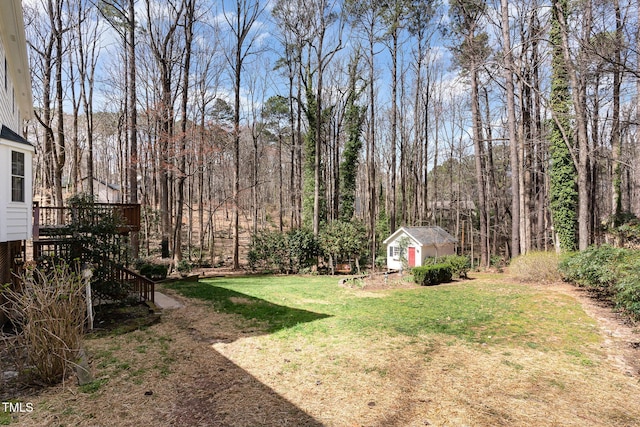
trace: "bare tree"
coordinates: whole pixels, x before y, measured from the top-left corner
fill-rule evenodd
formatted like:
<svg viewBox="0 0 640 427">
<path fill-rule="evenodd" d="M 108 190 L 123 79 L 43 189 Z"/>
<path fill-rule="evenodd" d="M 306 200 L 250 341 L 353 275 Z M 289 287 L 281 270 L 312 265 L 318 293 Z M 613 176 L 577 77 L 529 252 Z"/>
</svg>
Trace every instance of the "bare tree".
<svg viewBox="0 0 640 427">
<path fill-rule="evenodd" d="M 176 209 L 176 217 L 173 238 L 173 258 L 176 263 L 182 260 L 182 233 L 183 213 L 185 201 L 184 198 L 184 186 L 187 173 L 186 167 L 187 145 L 187 132 L 188 112 L 190 77 L 192 49 L 193 38 L 194 34 L 193 29 L 195 17 L 196 0 L 184 0 L 184 13 L 183 17 L 184 41 L 184 58 L 182 76 L 181 121 L 180 135 L 179 136 L 180 144 L 178 148 L 177 186 Z"/>
<path fill-rule="evenodd" d="M 173 73 L 177 62 L 176 33 L 184 11 L 184 2 L 173 0 L 167 2 L 162 7 L 150 0 L 146 0 L 146 27 L 149 46 L 155 60 L 159 74 L 160 91 L 159 116 L 159 156 L 160 206 L 161 228 L 163 247 L 169 248 L 169 237 L 171 229 L 170 200 L 170 158 L 169 147 L 174 135 L 174 117 L 173 108 L 174 102 Z M 170 253 L 163 253 L 163 256 L 168 257 Z"/>
<path fill-rule="evenodd" d="M 233 77 L 234 101 L 234 114 L 233 121 L 234 131 L 233 154 L 234 158 L 233 187 L 233 216 L 232 220 L 233 232 L 233 268 L 238 270 L 240 265 L 239 254 L 239 206 L 240 184 L 240 105 L 243 65 L 248 56 L 253 54 L 257 38 L 251 31 L 266 6 L 255 0 L 236 0 L 234 10 L 224 11 L 224 17 L 232 34 L 232 50 L 227 54 L 227 60 L 231 69 Z"/>
</svg>

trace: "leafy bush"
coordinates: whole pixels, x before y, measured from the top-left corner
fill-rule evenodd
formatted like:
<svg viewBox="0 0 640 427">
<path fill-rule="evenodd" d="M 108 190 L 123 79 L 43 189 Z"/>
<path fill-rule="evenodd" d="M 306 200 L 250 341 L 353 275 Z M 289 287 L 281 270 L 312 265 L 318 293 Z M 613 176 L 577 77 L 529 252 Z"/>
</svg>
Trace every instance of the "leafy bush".
<svg viewBox="0 0 640 427">
<path fill-rule="evenodd" d="M 333 221 L 322 228 L 319 237 L 319 246 L 323 255 L 331 259 L 333 266 L 341 261 L 355 259 L 359 261 L 360 256 L 367 251 L 367 243 L 365 227 L 360 222 L 354 221 Z"/>
<path fill-rule="evenodd" d="M 610 293 L 610 287 L 615 284 L 618 274 L 618 265 L 624 256 L 625 250 L 607 245 L 604 245 L 599 247 L 593 246 L 581 252 L 576 253 L 561 262 L 559 266 L 562 274 L 565 279 L 579 285 L 591 288 L 597 288 L 606 293 Z"/>
<path fill-rule="evenodd" d="M 248 255 L 249 264 L 252 269 L 270 270 L 279 273 L 296 273 L 312 266 L 315 262 L 315 258 L 318 254 L 318 242 L 312 232 L 302 229 L 298 229 L 283 233 L 276 231 L 261 231 L 253 235 Z"/>
<path fill-rule="evenodd" d="M 252 269 L 258 268 L 268 270 L 274 270 L 277 272 L 285 271 L 289 263 L 289 258 L 288 243 L 285 234 L 277 231 L 268 231 L 266 230 L 253 234 L 248 255 L 249 265 Z"/>
<path fill-rule="evenodd" d="M 193 267 L 191 263 L 184 259 L 183 259 L 178 262 L 176 266 L 176 270 L 181 273 L 188 273 L 192 271 Z"/>
<path fill-rule="evenodd" d="M 414 278 L 414 282 L 422 286 L 435 285 L 442 283 L 451 281 L 453 275 L 452 272 L 452 266 L 449 264 L 440 263 L 442 264 L 432 264 L 413 268 L 412 273 Z"/>
<path fill-rule="evenodd" d="M 614 301 L 618 307 L 633 315 L 636 319 L 640 318 L 640 276 L 637 274 L 624 277 L 615 287 L 615 294 Z M 640 263 L 636 266 L 640 269 Z"/>
<path fill-rule="evenodd" d="M 565 279 L 577 284 L 597 291 L 611 299 L 616 305 L 636 318 L 640 318 L 640 251 L 604 245 L 600 247 L 591 247 L 584 251 L 574 254 L 560 263 L 560 269 Z"/>
<path fill-rule="evenodd" d="M 317 240 L 312 231 L 304 229 L 297 229 L 295 230 L 291 230 L 286 233 L 286 241 L 289 251 L 289 270 L 292 272 L 298 272 L 303 269 L 307 269 L 314 265 L 315 265 L 319 250 L 319 245 Z"/>
<path fill-rule="evenodd" d="M 451 266 L 452 274 L 459 278 L 467 278 L 467 273 L 470 269 L 471 265 L 469 257 L 465 256 L 451 255 L 435 258 L 434 260 L 434 264 L 448 264 Z"/>
<path fill-rule="evenodd" d="M 139 267 L 139 271 L 141 275 L 155 281 L 165 279 L 167 275 L 168 270 L 168 266 L 163 264 L 157 264 L 148 262 L 143 264 Z"/>
<path fill-rule="evenodd" d="M 563 277 L 559 269 L 559 263 L 561 260 L 561 256 L 555 252 L 536 251 L 518 256 L 510 262 L 509 271 L 515 279 L 523 282 L 538 283 L 549 283 L 561 281 Z"/>
</svg>

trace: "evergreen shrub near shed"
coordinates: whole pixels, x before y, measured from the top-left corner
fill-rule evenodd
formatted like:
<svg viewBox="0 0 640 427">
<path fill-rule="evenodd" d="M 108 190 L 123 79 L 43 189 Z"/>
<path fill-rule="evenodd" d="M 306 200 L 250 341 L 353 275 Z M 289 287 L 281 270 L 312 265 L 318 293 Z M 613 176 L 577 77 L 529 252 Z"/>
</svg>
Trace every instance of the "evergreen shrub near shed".
<svg viewBox="0 0 640 427">
<path fill-rule="evenodd" d="M 425 286 L 435 285 L 451 281 L 453 274 L 453 269 L 451 265 L 446 263 L 441 263 L 439 264 L 435 264 L 422 266 L 413 268 L 412 271 L 415 283 Z"/>
<path fill-rule="evenodd" d="M 449 255 L 441 257 L 434 258 L 434 264 L 448 264 L 451 266 L 452 274 L 457 277 L 467 279 L 467 274 L 471 266 L 470 258 L 466 256 L 456 255 Z"/>
</svg>

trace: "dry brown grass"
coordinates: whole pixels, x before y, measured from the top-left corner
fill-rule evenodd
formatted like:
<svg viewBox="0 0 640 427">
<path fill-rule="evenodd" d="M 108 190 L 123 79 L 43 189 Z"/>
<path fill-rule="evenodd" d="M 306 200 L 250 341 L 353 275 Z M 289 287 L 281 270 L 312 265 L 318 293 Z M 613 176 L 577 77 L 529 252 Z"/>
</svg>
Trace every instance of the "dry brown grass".
<svg viewBox="0 0 640 427">
<path fill-rule="evenodd" d="M 554 252 L 535 251 L 519 256 L 512 260 L 508 268 L 509 273 L 518 281 L 530 283 L 553 283 L 562 280 L 562 276 L 558 269 L 558 265 L 561 259 L 560 255 Z"/>
<path fill-rule="evenodd" d="M 561 351 L 543 351 L 500 344 L 469 343 L 450 336 L 434 335 L 388 337 L 384 333 L 346 337 L 334 334 L 320 340 L 307 336 L 268 334 L 234 316 L 215 312 L 208 305 L 183 299 L 185 307 L 164 314 L 162 322 L 149 328 L 124 335 L 89 340 L 87 346 L 95 372 L 105 383 L 93 393 L 85 393 L 76 387 L 58 386 L 36 396 L 20 397 L 22 401 L 35 402 L 34 413 L 19 415 L 17 421 L 21 426 L 65 425 L 84 426 L 305 426 L 463 426 L 631 426 L 640 424 L 640 389 L 637 372 L 629 372 L 612 363 L 611 354 L 615 349 L 604 342 L 583 346 L 581 354 L 568 354 Z M 640 341 L 636 331 L 624 338 Z M 558 292 L 552 287 L 545 287 L 549 293 Z"/>
</svg>

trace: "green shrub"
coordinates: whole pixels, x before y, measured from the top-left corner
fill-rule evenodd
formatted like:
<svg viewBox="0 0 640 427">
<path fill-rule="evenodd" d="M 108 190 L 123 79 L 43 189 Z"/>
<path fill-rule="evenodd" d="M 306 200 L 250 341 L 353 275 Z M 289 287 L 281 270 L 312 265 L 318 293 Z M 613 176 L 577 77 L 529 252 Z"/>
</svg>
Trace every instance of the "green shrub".
<svg viewBox="0 0 640 427">
<path fill-rule="evenodd" d="M 297 229 L 283 233 L 276 231 L 261 231 L 253 235 L 248 255 L 249 266 L 253 269 L 260 269 L 264 271 L 272 271 L 276 273 L 296 273 L 312 266 L 318 254 L 318 242 L 312 232 L 304 229 Z"/>
<path fill-rule="evenodd" d="M 193 269 L 193 265 L 188 261 L 184 259 L 181 259 L 176 266 L 176 270 L 181 273 L 186 273 L 184 274 L 191 272 Z"/>
<path fill-rule="evenodd" d="M 509 271 L 515 279 L 523 282 L 536 283 L 551 283 L 561 281 L 563 277 L 559 269 L 559 264 L 561 260 L 561 256 L 554 252 L 534 251 L 519 256 L 512 260 L 509 267 Z"/>
<path fill-rule="evenodd" d="M 616 285 L 614 301 L 618 307 L 633 315 L 636 319 L 640 318 L 640 277 L 637 274 L 633 277 L 630 276 L 622 280 Z"/>
<path fill-rule="evenodd" d="M 467 278 L 467 273 L 470 269 L 471 265 L 469 257 L 465 256 L 453 255 L 449 255 L 447 256 L 439 257 L 434 260 L 436 264 L 448 264 L 451 266 L 452 274 L 459 278 Z"/>
<path fill-rule="evenodd" d="M 565 279 L 581 286 L 592 288 L 596 288 L 606 293 L 610 293 L 610 287 L 615 284 L 618 274 L 617 268 L 619 263 L 624 256 L 625 250 L 607 245 L 604 245 L 599 247 L 593 246 L 581 252 L 576 253 L 561 262 L 559 266 L 562 274 Z"/>
<path fill-rule="evenodd" d="M 166 278 L 168 270 L 168 266 L 163 264 L 146 263 L 141 266 L 139 270 L 141 275 L 146 277 L 152 280 L 161 280 Z"/>
<path fill-rule="evenodd" d="M 640 251 L 626 250 L 626 255 L 624 258 L 624 262 L 618 265 L 618 270 L 620 275 L 620 279 L 614 287 L 614 301 L 618 307 L 633 315 L 636 318 L 640 318 Z"/>
<path fill-rule="evenodd" d="M 604 245 L 600 247 L 591 247 L 584 251 L 574 254 L 560 263 L 560 269 L 565 279 L 581 286 L 596 290 L 609 298 L 619 307 L 636 318 L 640 318 L 640 251 L 613 247 L 608 245 Z"/>
<path fill-rule="evenodd" d="M 318 238 L 319 247 L 326 260 L 330 259 L 332 264 L 335 265 L 340 262 L 349 261 L 356 259 L 358 260 L 358 269 L 360 257 L 368 251 L 368 244 L 364 225 L 358 221 L 347 221 L 337 220 L 324 225 L 320 232 Z"/>
<path fill-rule="evenodd" d="M 420 267 L 416 267 L 411 270 L 414 278 L 414 282 L 422 286 L 435 285 L 442 283 L 451 281 L 453 275 L 452 272 L 452 265 L 443 263 L 437 264 L 425 265 Z"/>
<path fill-rule="evenodd" d="M 312 231 L 304 229 L 296 229 L 286 232 L 286 243 L 288 247 L 289 259 L 289 270 L 295 273 L 305 269 L 311 268 L 316 262 L 319 251 L 319 243 Z"/>
</svg>

